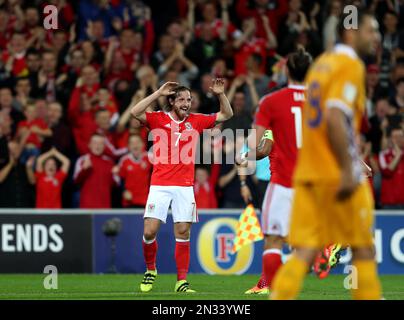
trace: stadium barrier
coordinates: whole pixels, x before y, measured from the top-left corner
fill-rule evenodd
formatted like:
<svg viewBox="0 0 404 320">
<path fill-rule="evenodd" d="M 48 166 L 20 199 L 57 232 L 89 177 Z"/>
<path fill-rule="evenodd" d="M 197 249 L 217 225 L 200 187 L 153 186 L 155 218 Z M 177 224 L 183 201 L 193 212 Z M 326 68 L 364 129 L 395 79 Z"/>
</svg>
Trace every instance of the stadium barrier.
<svg viewBox="0 0 404 320">
<path fill-rule="evenodd" d="M 143 229 L 142 210 L 43 210 L 21 209 L 0 209 L 0 216 L 0 273 L 42 273 L 46 265 L 54 265 L 61 273 L 105 273 L 109 272 L 130 273 L 144 273 L 144 266 L 141 241 Z M 219 210 L 199 210 L 199 222 L 193 226 L 191 234 L 191 253 L 190 272 L 195 273 L 224 274 L 257 274 L 261 272 L 262 241 L 246 246 L 236 254 L 231 254 L 232 243 L 236 226 L 241 210 Z M 404 211 L 376 211 L 375 242 L 380 274 L 404 274 Z M 158 238 L 159 247 L 157 260 L 159 273 L 175 273 L 173 224 L 170 216 L 162 226 Z M 113 218 L 121 219 L 122 227 L 120 233 L 113 239 L 102 232 L 104 223 Z M 351 255 L 348 249 L 341 259 L 342 264 L 333 270 L 334 274 L 344 272 L 345 264 L 349 264 Z M 285 257 L 289 253 L 289 249 L 285 247 Z"/>
</svg>

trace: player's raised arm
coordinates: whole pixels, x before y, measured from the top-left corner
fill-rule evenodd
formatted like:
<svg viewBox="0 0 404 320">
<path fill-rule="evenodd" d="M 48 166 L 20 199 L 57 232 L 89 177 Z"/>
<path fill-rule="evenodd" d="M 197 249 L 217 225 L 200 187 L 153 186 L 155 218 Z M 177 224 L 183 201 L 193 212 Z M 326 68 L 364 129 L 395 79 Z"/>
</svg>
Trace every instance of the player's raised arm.
<svg viewBox="0 0 404 320">
<path fill-rule="evenodd" d="M 227 97 L 224 92 L 224 80 L 220 78 L 213 79 L 213 83 L 210 89 L 218 98 L 220 103 L 220 110 L 217 114 L 216 121 L 216 123 L 220 123 L 225 121 L 229 119 L 233 116 L 233 111 L 230 103 Z"/>
<path fill-rule="evenodd" d="M 130 106 L 131 110 L 131 115 L 143 123 L 146 122 L 146 116 L 145 112 L 148 107 L 155 101 L 159 99 L 162 96 L 166 96 L 170 95 L 174 93 L 173 89 L 177 86 L 178 86 L 178 83 L 174 82 L 166 82 L 156 91 L 150 95 L 140 101 L 133 106 Z"/>
</svg>

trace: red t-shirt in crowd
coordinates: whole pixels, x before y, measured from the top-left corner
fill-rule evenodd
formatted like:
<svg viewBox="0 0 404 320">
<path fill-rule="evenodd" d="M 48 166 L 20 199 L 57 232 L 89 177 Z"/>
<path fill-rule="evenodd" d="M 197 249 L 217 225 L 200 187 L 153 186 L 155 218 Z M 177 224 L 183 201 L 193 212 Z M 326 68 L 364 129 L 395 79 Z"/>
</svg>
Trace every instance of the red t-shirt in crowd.
<svg viewBox="0 0 404 320">
<path fill-rule="evenodd" d="M 12 68 L 12 72 L 13 76 L 18 77 L 27 76 L 29 72 L 27 66 L 25 57 L 25 53 L 21 53 L 14 56 Z M 4 64 L 9 60 L 10 54 L 6 51 L 4 51 L 2 55 L 2 60 Z"/>
<path fill-rule="evenodd" d="M 196 182 L 194 186 L 194 192 L 196 204 L 198 209 L 212 209 L 217 208 L 217 201 L 214 188 L 207 182 L 203 184 Z"/>
<path fill-rule="evenodd" d="M 116 134 L 115 139 L 115 144 L 118 149 L 126 148 L 128 144 L 129 137 L 131 136 L 129 129 L 125 129 L 122 133 Z M 139 128 L 139 133 L 138 133 L 141 137 L 145 145 L 146 146 L 147 146 L 148 138 L 148 133 L 149 133 L 147 128 L 143 126 Z"/>
<path fill-rule="evenodd" d="M 386 205 L 404 204 L 404 156 L 402 156 L 400 161 L 397 166 L 393 171 L 388 168 L 388 165 L 391 163 L 395 156 L 394 150 L 389 149 L 382 151 L 379 155 L 379 162 L 382 175 L 381 196 L 381 204 Z"/>
<path fill-rule="evenodd" d="M 210 25 L 213 31 L 213 36 L 216 38 L 220 37 L 220 33 L 222 28 L 223 28 L 223 21 L 220 19 L 215 19 Z M 227 35 L 231 38 L 235 36 L 233 35 L 236 35 L 237 30 L 235 26 L 231 23 L 229 23 L 227 29 Z M 202 32 L 202 29 L 203 25 L 207 22 L 200 22 L 196 24 L 195 29 L 195 35 L 196 37 L 200 37 Z"/>
<path fill-rule="evenodd" d="M 297 154 L 302 135 L 302 108 L 305 97 L 305 87 L 300 85 L 289 85 L 289 86 L 273 93 L 265 96 L 261 99 L 257 113 L 255 117 L 255 124 L 273 130 L 274 145 L 270 155 L 271 171 L 271 182 L 276 183 L 288 188 L 292 187 L 292 177 L 296 162 Z"/>
<path fill-rule="evenodd" d="M 251 41 L 244 43 L 234 55 L 235 63 L 235 76 L 242 74 L 247 74 L 247 69 L 246 62 L 251 54 L 259 54 L 262 58 L 262 63 L 260 67 L 261 71 L 265 73 L 265 63 L 267 55 L 266 40 L 263 38 L 253 38 Z"/>
<path fill-rule="evenodd" d="M 112 169 L 114 164 L 110 157 L 104 155 L 100 156 L 96 156 L 92 154 L 85 154 L 77 160 L 74 173 L 74 182 L 81 185 L 80 194 L 80 208 L 111 208 L 111 190 L 114 184 Z M 84 169 L 83 164 L 85 157 L 90 157 L 91 162 L 92 164 L 90 168 Z"/>
<path fill-rule="evenodd" d="M 48 176 L 43 172 L 39 172 L 35 173 L 36 181 L 36 208 L 58 209 L 62 208 L 61 195 L 63 183 L 67 176 L 67 174 L 59 169 L 53 177 Z"/>
<path fill-rule="evenodd" d="M 30 121 L 24 120 L 18 123 L 18 130 L 25 128 L 29 129 L 30 128 L 36 126 L 43 130 L 44 130 L 48 129 L 48 125 L 46 123 L 43 119 L 36 119 L 32 121 Z M 31 132 L 26 141 L 27 144 L 33 144 L 38 148 L 40 148 L 42 144 L 42 139 L 38 134 L 34 133 Z"/>
<path fill-rule="evenodd" d="M 132 154 L 128 154 L 122 157 L 119 162 L 119 175 L 125 182 L 125 190 L 130 191 L 132 195 L 132 199 L 129 201 L 123 198 L 123 206 L 127 207 L 131 205 L 146 205 L 149 190 L 151 173 L 152 167 L 149 161 L 147 153 L 145 151 L 139 159 L 136 159 Z"/>
<path fill-rule="evenodd" d="M 146 112 L 146 124 L 152 132 L 153 138 L 153 171 L 151 181 L 151 185 L 169 186 L 193 186 L 194 182 L 195 158 L 197 144 L 199 140 L 199 135 L 206 129 L 214 127 L 216 119 L 216 114 L 205 115 L 203 114 L 192 113 L 182 121 L 175 121 L 169 113 L 159 111 L 157 112 Z"/>
<path fill-rule="evenodd" d="M 83 94 L 90 98 L 93 97 L 99 88 L 99 83 L 91 87 L 76 87 L 73 91 L 69 102 L 68 113 L 69 120 L 71 125 L 77 149 L 80 154 L 84 154 L 88 152 L 88 144 L 91 137 L 97 129 L 97 126 L 95 122 L 93 110 L 82 111 L 81 99 Z"/>
</svg>

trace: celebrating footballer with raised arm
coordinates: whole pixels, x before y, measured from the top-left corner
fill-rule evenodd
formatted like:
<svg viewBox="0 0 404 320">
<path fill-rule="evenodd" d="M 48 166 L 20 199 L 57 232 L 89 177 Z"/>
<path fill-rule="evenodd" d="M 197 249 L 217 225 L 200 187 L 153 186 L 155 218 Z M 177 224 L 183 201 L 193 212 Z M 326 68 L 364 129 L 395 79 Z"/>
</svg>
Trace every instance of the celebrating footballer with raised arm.
<svg viewBox="0 0 404 320">
<path fill-rule="evenodd" d="M 150 292 L 157 275 L 156 262 L 157 249 L 158 247 L 156 237 L 161 224 L 166 222 L 169 207 L 171 206 L 176 243 L 175 248 L 175 259 L 177 270 L 177 281 L 174 288 L 175 292 L 191 293 L 196 291 L 190 288 L 187 278 L 190 256 L 190 234 L 191 224 L 198 221 L 193 188 L 194 181 L 195 155 L 199 136 L 203 131 L 231 118 L 233 114 L 231 106 L 224 92 L 224 79 L 214 79 L 210 91 L 218 97 L 220 104 L 220 111 L 209 115 L 194 113 L 190 113 L 192 99 L 190 89 L 175 82 L 168 82 L 164 84 L 156 91 L 133 106 L 130 113 L 150 129 L 153 140 L 153 169 L 150 189 L 145 210 L 144 219 L 143 250 L 147 269 L 140 285 L 141 292 Z M 164 111 L 146 112 L 146 108 L 163 96 L 167 97 L 167 105 Z"/>
</svg>

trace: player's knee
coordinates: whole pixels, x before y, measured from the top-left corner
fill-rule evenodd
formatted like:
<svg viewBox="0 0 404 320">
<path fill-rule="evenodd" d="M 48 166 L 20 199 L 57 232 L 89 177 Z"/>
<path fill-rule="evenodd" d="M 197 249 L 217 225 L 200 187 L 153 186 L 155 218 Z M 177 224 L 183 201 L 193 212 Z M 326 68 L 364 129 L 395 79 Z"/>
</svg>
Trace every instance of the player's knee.
<svg viewBox="0 0 404 320">
<path fill-rule="evenodd" d="M 188 240 L 190 236 L 190 229 L 186 226 L 180 226 L 176 228 L 175 233 L 176 238 L 184 240 Z"/>
<path fill-rule="evenodd" d="M 145 228 L 144 233 L 144 239 L 148 241 L 152 240 L 156 238 L 156 231 L 151 229 Z"/>
<path fill-rule="evenodd" d="M 280 236 L 274 235 L 267 235 L 269 236 L 265 236 L 265 249 L 271 249 L 275 248 L 278 249 L 282 249 L 284 242 L 284 238 Z"/>
</svg>

